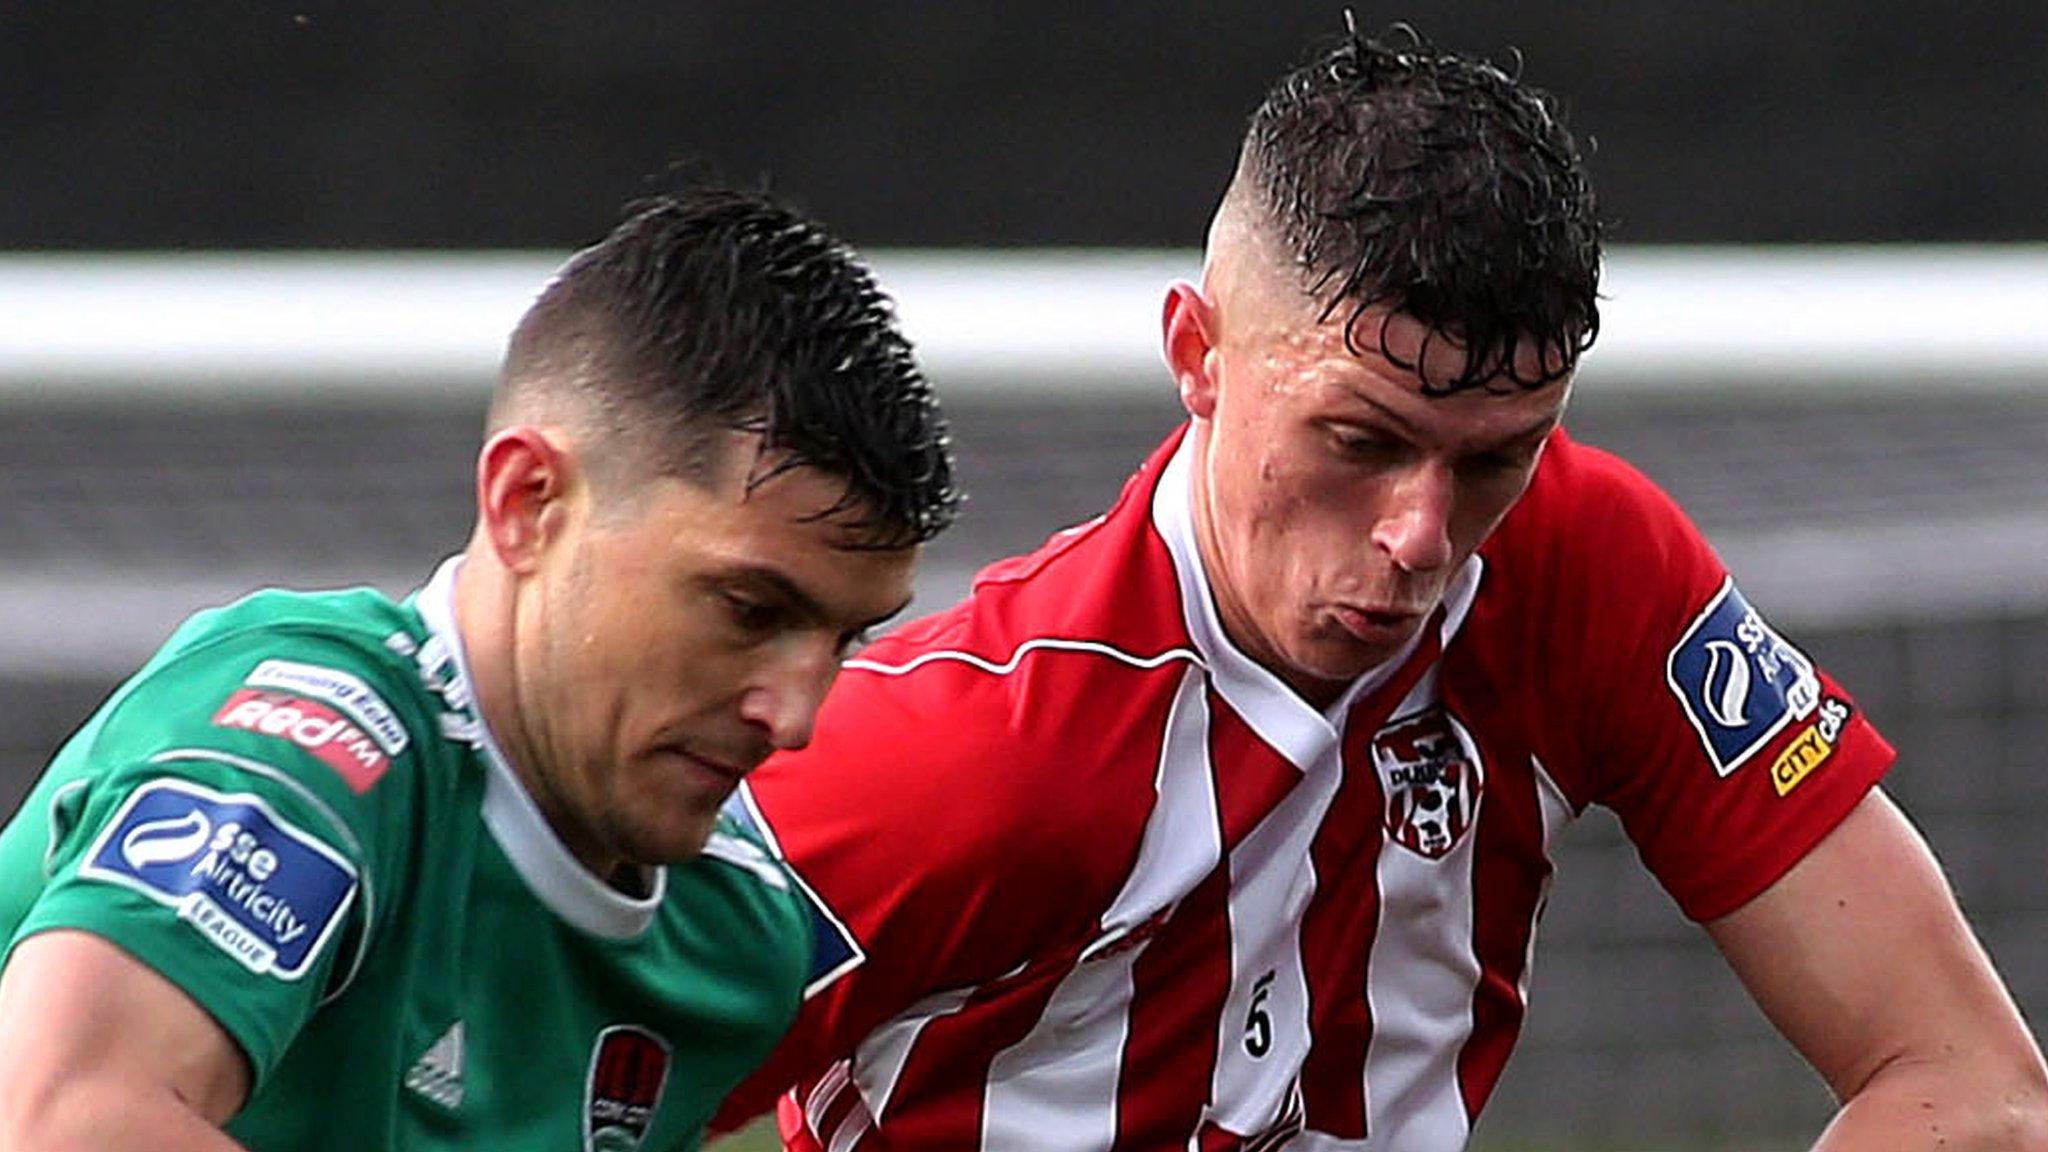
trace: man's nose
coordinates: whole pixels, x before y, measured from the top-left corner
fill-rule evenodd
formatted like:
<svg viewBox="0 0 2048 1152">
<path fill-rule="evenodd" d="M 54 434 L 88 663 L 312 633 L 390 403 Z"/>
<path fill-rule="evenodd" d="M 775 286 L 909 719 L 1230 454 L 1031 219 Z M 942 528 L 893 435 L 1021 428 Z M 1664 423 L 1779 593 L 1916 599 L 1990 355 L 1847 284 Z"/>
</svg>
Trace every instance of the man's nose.
<svg viewBox="0 0 2048 1152">
<path fill-rule="evenodd" d="M 784 750 L 803 748 L 812 737 L 816 715 L 840 665 L 839 654 L 829 639 L 810 644 L 791 637 L 791 643 L 774 653 L 742 695 L 740 705 L 741 718 L 763 730 L 773 748 Z"/>
<path fill-rule="evenodd" d="M 1387 552 L 1402 570 L 1419 573 L 1445 568 L 1451 561 L 1453 549 L 1448 532 L 1456 478 L 1448 464 L 1428 460 L 1417 462 L 1395 481 L 1370 535 L 1374 544 Z"/>
</svg>

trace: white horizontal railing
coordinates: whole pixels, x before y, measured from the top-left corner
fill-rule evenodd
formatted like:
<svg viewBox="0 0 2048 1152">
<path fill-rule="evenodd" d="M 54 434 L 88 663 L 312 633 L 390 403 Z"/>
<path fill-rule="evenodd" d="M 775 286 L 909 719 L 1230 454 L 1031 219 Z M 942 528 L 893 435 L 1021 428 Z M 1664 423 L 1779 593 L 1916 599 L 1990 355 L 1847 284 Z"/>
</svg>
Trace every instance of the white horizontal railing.
<svg viewBox="0 0 2048 1152">
<path fill-rule="evenodd" d="M 0 400 L 36 395 L 108 398 L 354 396 L 369 400 L 488 386 L 508 330 L 560 257 L 544 253 L 384 254 L 0 255 Z M 1603 333 L 1581 376 L 1609 400 L 1687 389 L 1703 397 L 1846 387 L 1911 397 L 1985 385 L 2048 390 L 2048 246 L 1789 249 L 1631 248 L 1612 252 L 1606 274 Z M 1165 386 L 1155 340 L 1163 287 L 1200 271 L 1196 252 L 950 253 L 879 251 L 872 259 L 931 375 L 948 396 L 1150 394 Z M 2037 610 L 2048 597 L 2035 557 L 2048 547 L 2048 510 L 1991 508 L 1967 522 L 1902 523 L 1880 532 L 1789 528 L 1716 540 L 1754 598 L 1795 625 L 1887 616 Z M 138 662 L 182 614 L 261 584 L 368 580 L 400 592 L 419 574 L 361 571 L 134 573 L 0 563 L 0 675 L 69 672 L 112 676 Z M 920 579 L 920 605 L 936 608 L 964 591 L 968 567 L 930 568 Z"/>
<path fill-rule="evenodd" d="M 560 257 L 542 253 L 211 253 L 107 256 L 0 255 L 0 392 L 61 390 L 126 394 L 192 390 L 238 395 L 292 392 L 317 382 L 325 390 L 404 393 L 428 386 L 483 387 L 495 370 L 506 333 Z M 1621 248 L 1609 254 L 1603 332 L 1581 376 L 1626 393 L 1713 384 L 1718 391 L 1854 384 L 1863 389 L 1912 390 L 1927 385 L 2048 385 L 2048 245 L 1781 248 Z M 872 255 L 931 376 L 952 395 L 1023 389 L 1057 395 L 1158 386 L 1157 326 L 1164 286 L 1200 271 L 1194 251 L 948 253 L 900 250 Z"/>
</svg>

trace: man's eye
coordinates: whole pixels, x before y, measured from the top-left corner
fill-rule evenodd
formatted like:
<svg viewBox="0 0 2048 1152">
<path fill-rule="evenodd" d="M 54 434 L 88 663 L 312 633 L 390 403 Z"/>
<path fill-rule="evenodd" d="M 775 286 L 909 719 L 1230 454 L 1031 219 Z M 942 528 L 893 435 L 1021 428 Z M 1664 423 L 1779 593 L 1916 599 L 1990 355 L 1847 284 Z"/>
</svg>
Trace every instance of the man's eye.
<svg viewBox="0 0 2048 1152">
<path fill-rule="evenodd" d="M 1332 431 L 1332 438 L 1339 449 L 1348 454 L 1358 456 L 1374 456 L 1383 455 L 1393 447 L 1392 442 L 1370 434 L 1353 431 Z"/>
<path fill-rule="evenodd" d="M 781 612 L 776 606 L 738 595 L 726 594 L 724 598 L 733 621 L 743 630 L 752 633 L 764 633 L 774 630 L 780 622 Z"/>
<path fill-rule="evenodd" d="M 1470 472 L 1481 475 L 1502 475 L 1518 473 L 1528 468 L 1537 452 L 1534 447 L 1508 449 L 1480 454 L 1467 459 L 1464 464 Z"/>
</svg>

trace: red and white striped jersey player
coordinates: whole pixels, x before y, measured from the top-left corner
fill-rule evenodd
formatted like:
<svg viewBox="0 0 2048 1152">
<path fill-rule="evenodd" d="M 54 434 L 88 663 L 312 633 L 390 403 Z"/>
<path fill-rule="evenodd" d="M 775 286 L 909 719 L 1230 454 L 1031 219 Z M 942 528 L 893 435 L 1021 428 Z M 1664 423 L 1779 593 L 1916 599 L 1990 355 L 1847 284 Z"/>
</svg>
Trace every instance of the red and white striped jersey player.
<svg viewBox="0 0 2048 1152">
<path fill-rule="evenodd" d="M 1427 47 L 1347 38 L 1278 86 L 1258 114 L 1209 236 L 1202 283 L 1168 290 L 1163 348 L 1189 419 L 1137 473 L 1109 513 L 983 572 L 966 602 L 888 635 L 845 666 L 807 748 L 770 759 L 737 799 L 815 902 L 820 962 L 795 1031 L 727 1109 L 731 1121 L 778 1103 L 785 1145 L 809 1152 L 1214 1152 L 1265 1149 L 1456 1152 L 1495 1085 L 1524 1019 L 1532 947 L 1560 832 L 1589 805 L 1609 806 L 1681 910 L 1704 925 L 1769 1015 L 1845 1101 L 1822 1148 L 2037 1147 L 2043 1131 L 2041 1058 L 1920 839 L 1875 785 L 1894 755 L 1844 690 L 1757 612 L 1683 513 L 1637 471 L 1561 430 L 1573 364 L 1595 329 L 1598 233 L 1572 144 L 1545 100 L 1502 72 Z"/>
</svg>

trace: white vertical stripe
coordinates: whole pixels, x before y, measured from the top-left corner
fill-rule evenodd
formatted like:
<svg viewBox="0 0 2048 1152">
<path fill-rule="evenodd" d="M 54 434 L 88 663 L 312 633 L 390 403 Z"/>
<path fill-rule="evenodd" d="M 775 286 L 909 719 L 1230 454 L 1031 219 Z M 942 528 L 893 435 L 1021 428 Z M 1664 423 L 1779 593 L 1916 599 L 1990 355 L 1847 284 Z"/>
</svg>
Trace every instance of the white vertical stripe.
<svg viewBox="0 0 2048 1152">
<path fill-rule="evenodd" d="M 804 1097 L 801 1103 L 809 1129 L 814 1133 L 821 1131 L 829 1114 L 832 1105 L 839 1095 L 851 1086 L 850 1061 L 842 1059 L 833 1064 Z"/>
<path fill-rule="evenodd" d="M 1031 1031 L 992 1060 L 985 1092 L 981 1147 L 987 1152 L 1081 1151 L 1110 1148 L 1117 1130 L 1117 1097 L 1134 987 L 1133 969 L 1146 944 L 1114 949 L 1129 933 L 1164 913 L 1213 870 L 1222 856 L 1215 795 L 1207 754 L 1208 724 L 1205 676 L 1192 667 L 1184 675 L 1167 719 L 1155 780 L 1157 799 L 1146 823 L 1134 868 L 1103 917 L 1102 932 L 1062 981 Z"/>
<path fill-rule="evenodd" d="M 827 1152 L 849 1152 L 874 1126 L 872 1117 L 861 1100 L 856 1099 L 852 1104 L 848 1113 L 832 1134 L 827 1147 Z"/>
<path fill-rule="evenodd" d="M 1339 750 L 1333 743 L 1307 771 L 1304 780 L 1231 852 L 1232 881 L 1229 902 L 1232 949 L 1232 983 L 1218 1027 L 1218 1046 L 1208 1118 L 1228 1131 L 1244 1134 L 1259 1133 L 1272 1124 L 1286 1105 L 1311 1041 L 1307 992 L 1300 940 L 1301 920 L 1318 883 L 1308 853 L 1343 776 Z M 1253 1051 L 1254 1041 L 1264 1041 L 1263 1051 Z"/>
<path fill-rule="evenodd" d="M 883 1115 L 918 1036 L 930 1021 L 959 1012 L 978 990 L 976 986 L 937 992 L 912 1005 L 897 1016 L 873 1030 L 855 1049 L 852 1076 L 871 1115 L 879 1119 Z"/>
<path fill-rule="evenodd" d="M 985 1152 L 1092 1152 L 1109 1149 L 1115 1138 L 1117 1093 L 1133 985 L 1131 969 L 1143 946 L 1100 960 L 1079 964 L 1063 980 L 1032 1031 L 993 1060 L 985 1088 L 981 1149 Z"/>
<path fill-rule="evenodd" d="M 1540 760 L 1532 755 L 1531 761 L 1542 818 L 1545 856 L 1549 858 L 1549 849 L 1565 826 L 1576 818 L 1577 811 L 1568 796 Z"/>
<path fill-rule="evenodd" d="M 1103 918 L 1104 937 L 1095 947 L 1110 942 L 1178 902 L 1215 869 L 1222 851 L 1216 793 L 1208 746 L 1210 726 L 1207 699 L 1207 679 L 1199 668 L 1190 668 L 1183 676 L 1168 716 L 1154 783 L 1157 800 L 1144 828 L 1134 868 Z"/>
<path fill-rule="evenodd" d="M 1545 876 L 1533 911 L 1522 971 L 1517 984 L 1517 995 L 1526 1009 L 1533 966 L 1537 932 L 1555 875 L 1555 858 L 1551 850 L 1565 827 L 1576 818 L 1577 813 L 1570 800 L 1539 759 L 1531 755 L 1531 766 L 1535 781 L 1543 832 L 1542 852 L 1553 868 Z"/>
<path fill-rule="evenodd" d="M 1382 847 L 1379 860 L 1380 920 L 1369 967 L 1368 996 L 1374 1027 L 1365 1069 L 1370 1147 L 1388 1152 L 1458 1152 L 1466 1143 L 1470 1130 L 1457 1075 L 1457 1057 L 1472 1032 L 1472 999 L 1481 973 L 1473 945 L 1472 887 L 1476 832 L 1487 798 L 1483 789 L 1465 834 L 1443 858 L 1430 860 L 1389 839 Z M 1394 714 L 1406 715 L 1430 705 L 1436 698 L 1436 670 L 1431 669 Z"/>
<path fill-rule="evenodd" d="M 1349 1140 L 1318 1132 L 1308 1131 L 1298 1135 L 1283 1146 L 1285 1152 L 1371 1152 L 1380 1146 L 1369 1140 Z"/>
</svg>

